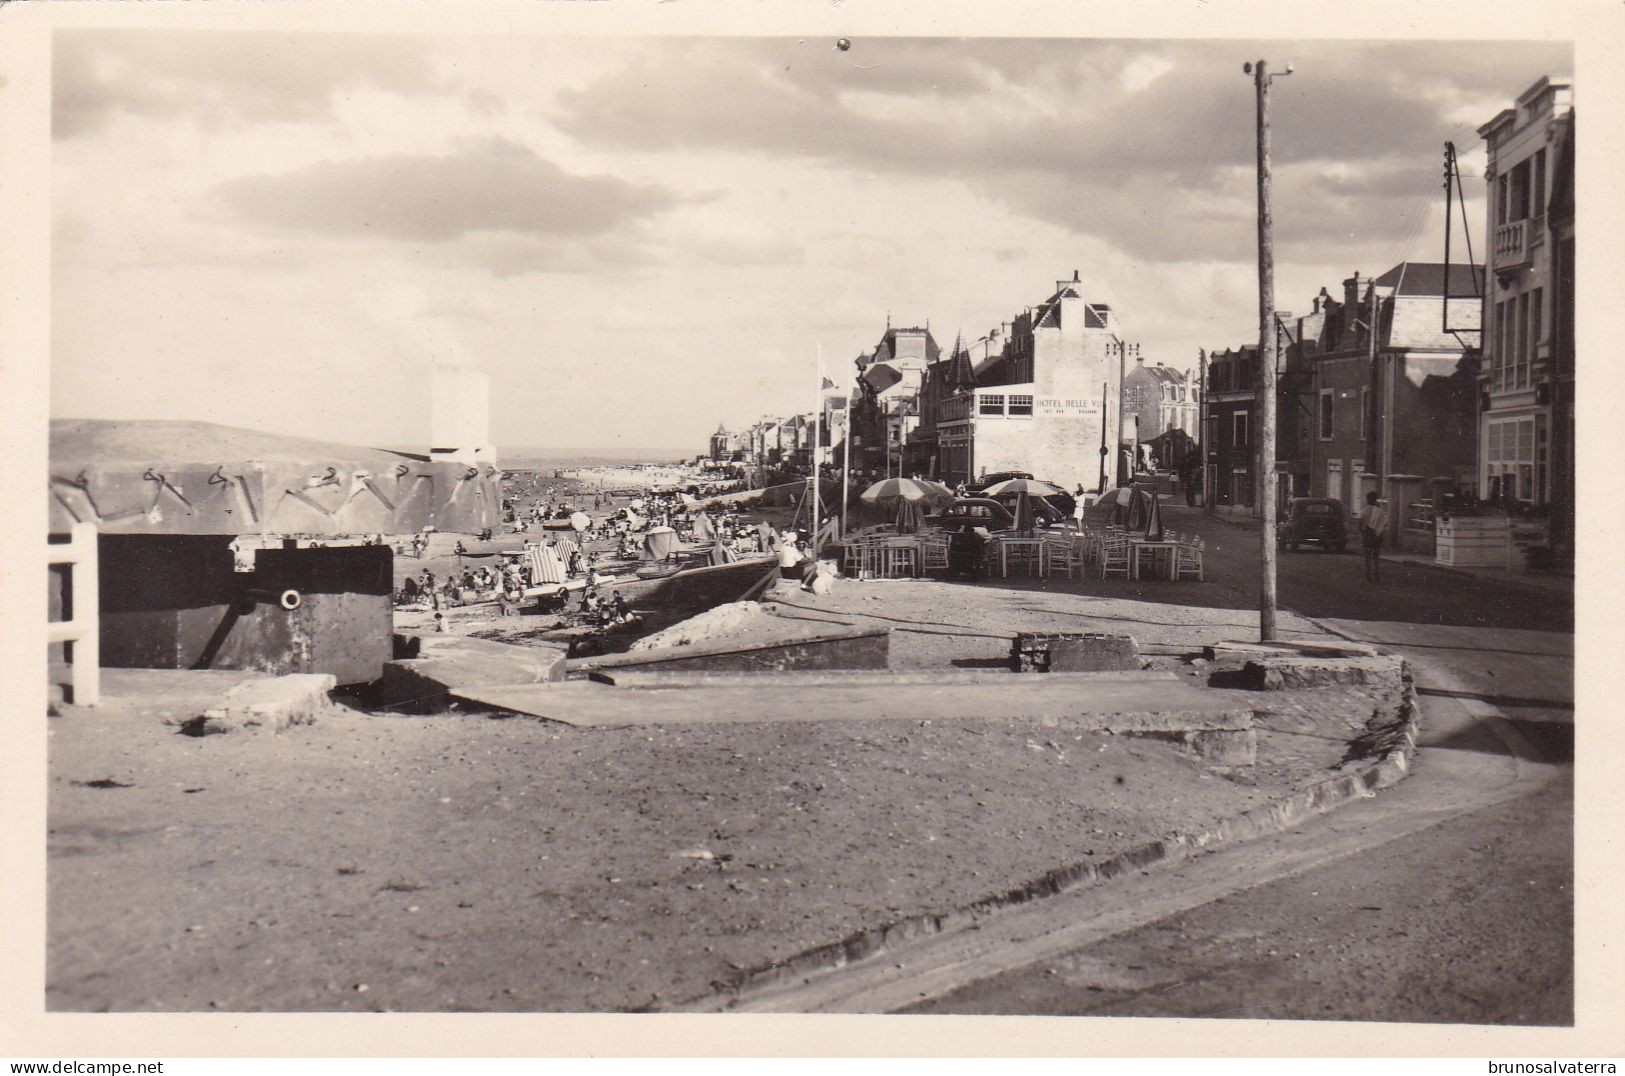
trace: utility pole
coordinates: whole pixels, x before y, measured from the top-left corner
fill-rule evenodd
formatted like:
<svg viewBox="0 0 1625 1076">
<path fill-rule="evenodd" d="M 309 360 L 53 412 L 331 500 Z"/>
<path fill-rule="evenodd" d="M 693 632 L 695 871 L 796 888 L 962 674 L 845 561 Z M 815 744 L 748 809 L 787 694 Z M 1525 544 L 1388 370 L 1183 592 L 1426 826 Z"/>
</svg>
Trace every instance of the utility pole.
<svg viewBox="0 0 1625 1076">
<path fill-rule="evenodd" d="M 1099 470 L 1098 492 L 1104 496 L 1106 488 L 1106 462 L 1108 453 L 1107 440 L 1107 415 L 1109 383 L 1103 383 L 1102 391 L 1100 463 Z"/>
<path fill-rule="evenodd" d="M 852 400 L 850 392 L 845 402 L 843 426 L 842 502 L 841 513 L 841 536 L 844 543 L 848 530 L 848 514 L 850 489 L 851 483 L 850 479 L 851 447 L 854 425 Z"/>
<path fill-rule="evenodd" d="M 1113 450 L 1116 463 L 1115 469 L 1118 487 L 1126 485 L 1132 476 L 1125 474 L 1126 468 L 1122 453 L 1122 448 L 1125 430 L 1124 423 L 1124 384 L 1127 348 L 1126 342 L 1119 340 L 1117 346 L 1119 357 L 1119 377 L 1118 410 L 1116 443 Z"/>
<path fill-rule="evenodd" d="M 1260 327 L 1258 405 L 1261 420 L 1258 450 L 1262 525 L 1261 534 L 1260 642 L 1272 642 L 1276 636 L 1277 584 L 1277 553 L 1276 526 L 1278 485 L 1275 477 L 1277 340 L 1274 309 L 1269 90 L 1274 76 L 1269 74 L 1264 60 L 1244 65 L 1244 71 L 1253 76 L 1256 92 L 1259 307 Z M 1293 66 L 1288 63 L 1283 74 L 1291 75 Z"/>
<path fill-rule="evenodd" d="M 1208 368 L 1206 349 L 1199 349 L 1198 445 L 1204 515 L 1216 515 L 1213 491 L 1215 480 L 1208 458 L 1213 440 L 1210 435 L 1207 394 Z"/>
<path fill-rule="evenodd" d="M 1367 465 L 1376 468 L 1379 473 L 1379 495 L 1386 500 L 1389 469 L 1387 459 L 1388 433 L 1380 421 L 1388 413 L 1382 399 L 1384 379 L 1379 364 L 1378 341 L 1378 297 L 1372 282 L 1367 280 L 1368 295 L 1367 314 L 1368 356 L 1370 373 L 1369 403 L 1367 416 L 1369 439 L 1367 450 Z M 1373 459 L 1371 449 L 1378 450 Z"/>
</svg>

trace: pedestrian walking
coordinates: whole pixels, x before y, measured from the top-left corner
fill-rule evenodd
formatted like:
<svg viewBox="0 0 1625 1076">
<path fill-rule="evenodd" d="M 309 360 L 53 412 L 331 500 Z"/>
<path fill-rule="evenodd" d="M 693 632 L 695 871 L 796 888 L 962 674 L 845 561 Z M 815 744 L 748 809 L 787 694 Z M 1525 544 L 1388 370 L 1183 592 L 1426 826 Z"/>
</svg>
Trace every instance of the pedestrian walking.
<svg viewBox="0 0 1625 1076">
<path fill-rule="evenodd" d="M 1366 493 L 1366 503 L 1359 515 L 1359 523 L 1366 582 L 1380 583 L 1380 557 L 1383 538 L 1387 524 L 1387 512 L 1381 503 L 1376 491 Z"/>
</svg>

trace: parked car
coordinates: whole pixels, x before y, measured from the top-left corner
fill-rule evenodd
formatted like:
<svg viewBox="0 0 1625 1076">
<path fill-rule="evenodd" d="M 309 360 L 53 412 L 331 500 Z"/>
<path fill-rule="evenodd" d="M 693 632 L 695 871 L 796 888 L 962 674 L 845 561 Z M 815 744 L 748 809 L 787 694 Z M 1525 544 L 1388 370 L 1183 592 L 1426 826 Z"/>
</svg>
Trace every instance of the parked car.
<svg viewBox="0 0 1625 1076">
<path fill-rule="evenodd" d="M 968 494 L 981 495 L 986 489 L 1000 482 L 1015 479 L 1034 479 L 1033 475 L 1027 472 L 1011 471 L 1004 471 L 983 475 L 964 485 Z"/>
<path fill-rule="evenodd" d="M 1052 523 L 1071 520 L 1075 504 L 1072 494 L 1062 493 L 1048 496 L 1030 496 L 1029 501 L 1037 518 L 1046 523 Z M 1019 493 L 1005 493 L 993 498 L 1005 507 L 1013 516 L 1020 497 Z"/>
<path fill-rule="evenodd" d="M 938 513 L 927 517 L 928 523 L 950 530 L 965 530 L 980 528 L 991 532 L 1011 529 L 1015 522 L 1012 513 L 997 500 L 980 497 L 957 498 Z"/>
<path fill-rule="evenodd" d="M 1295 552 L 1302 543 L 1317 543 L 1322 549 L 1343 553 L 1347 547 L 1347 528 L 1345 512 L 1341 501 L 1333 498 L 1313 498 L 1297 497 L 1289 501 L 1278 529 L 1278 543 Z"/>
</svg>

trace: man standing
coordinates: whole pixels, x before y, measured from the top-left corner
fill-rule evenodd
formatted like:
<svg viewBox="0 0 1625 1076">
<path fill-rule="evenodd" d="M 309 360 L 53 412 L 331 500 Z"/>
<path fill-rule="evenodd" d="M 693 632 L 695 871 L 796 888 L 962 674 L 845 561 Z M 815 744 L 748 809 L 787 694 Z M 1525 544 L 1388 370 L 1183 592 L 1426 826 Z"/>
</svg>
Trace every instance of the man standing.
<svg viewBox="0 0 1625 1076">
<path fill-rule="evenodd" d="M 1366 582 L 1379 583 L 1381 545 L 1387 524 L 1387 512 L 1380 502 L 1376 491 L 1366 493 L 1366 503 L 1359 515 L 1359 522 Z"/>
</svg>

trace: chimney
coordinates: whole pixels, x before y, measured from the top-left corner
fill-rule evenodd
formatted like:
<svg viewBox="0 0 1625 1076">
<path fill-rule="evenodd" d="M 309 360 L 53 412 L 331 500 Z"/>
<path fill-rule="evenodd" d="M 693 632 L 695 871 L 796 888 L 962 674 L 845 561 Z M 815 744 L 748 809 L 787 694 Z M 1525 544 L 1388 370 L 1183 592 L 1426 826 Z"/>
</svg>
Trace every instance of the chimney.
<svg viewBox="0 0 1625 1076">
<path fill-rule="evenodd" d="M 1352 308 L 1358 307 L 1363 283 L 1369 282 L 1361 277 L 1359 272 L 1355 271 L 1352 277 L 1344 281 L 1345 297 L 1345 305 Z"/>
</svg>

